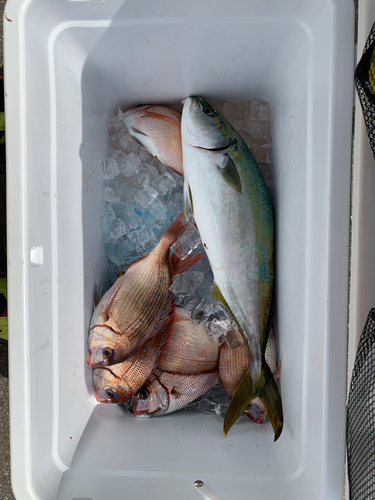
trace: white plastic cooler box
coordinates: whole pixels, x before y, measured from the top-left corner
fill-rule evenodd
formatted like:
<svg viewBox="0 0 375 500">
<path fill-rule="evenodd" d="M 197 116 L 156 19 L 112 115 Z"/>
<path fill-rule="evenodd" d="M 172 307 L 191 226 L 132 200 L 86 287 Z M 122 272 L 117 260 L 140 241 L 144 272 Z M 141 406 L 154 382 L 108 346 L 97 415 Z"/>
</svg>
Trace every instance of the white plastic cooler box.
<svg viewBox="0 0 375 500">
<path fill-rule="evenodd" d="M 185 0 L 8 0 L 4 16 L 5 46 L 9 288 L 11 448 L 12 485 L 17 500 L 193 500 L 201 498 L 193 482 L 199 479 L 223 499 L 341 500 L 344 488 L 349 239 L 354 52 L 354 5 L 352 0 Z M 257 425 L 242 418 L 224 439 L 221 417 L 181 412 L 160 418 L 139 420 L 116 405 L 97 404 L 93 393 L 92 372 L 86 365 L 87 338 L 95 280 L 108 287 L 108 261 L 103 247 L 100 219 L 104 205 L 102 163 L 108 151 L 107 117 L 119 107 L 148 103 L 178 103 L 188 95 L 201 95 L 212 101 L 267 99 L 272 107 L 272 164 L 276 221 L 277 327 L 282 366 L 281 386 L 285 423 L 281 438 L 274 444 L 271 424 Z"/>
</svg>

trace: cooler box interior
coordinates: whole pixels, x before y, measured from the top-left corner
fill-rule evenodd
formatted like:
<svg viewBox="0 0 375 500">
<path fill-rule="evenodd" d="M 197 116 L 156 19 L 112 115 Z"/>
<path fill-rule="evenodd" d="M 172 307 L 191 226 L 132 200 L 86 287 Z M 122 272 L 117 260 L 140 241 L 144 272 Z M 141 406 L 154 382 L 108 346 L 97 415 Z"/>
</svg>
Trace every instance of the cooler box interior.
<svg viewBox="0 0 375 500">
<path fill-rule="evenodd" d="M 192 483 L 199 478 L 225 500 L 251 499 L 342 499 L 344 480 L 350 188 L 354 50 L 354 3 L 350 0 L 232 0 L 153 1 L 87 0 L 9 0 L 5 10 L 5 61 L 7 104 L 9 292 L 12 483 L 17 499 L 66 500 L 192 500 L 200 498 Z M 177 104 L 188 95 L 201 95 L 213 102 L 259 98 L 270 101 L 272 113 L 272 168 L 276 232 L 276 319 L 279 353 L 282 358 L 281 385 L 285 424 L 281 438 L 274 444 L 271 424 L 257 425 L 242 418 L 224 438 L 222 417 L 182 412 L 158 418 L 140 420 L 116 405 L 98 404 L 93 394 L 92 371 L 86 364 L 88 329 L 93 306 L 93 290 L 96 279 L 108 289 L 108 261 L 104 250 L 100 221 L 103 210 L 103 163 L 108 149 L 107 118 L 120 107 L 153 103 Z"/>
</svg>

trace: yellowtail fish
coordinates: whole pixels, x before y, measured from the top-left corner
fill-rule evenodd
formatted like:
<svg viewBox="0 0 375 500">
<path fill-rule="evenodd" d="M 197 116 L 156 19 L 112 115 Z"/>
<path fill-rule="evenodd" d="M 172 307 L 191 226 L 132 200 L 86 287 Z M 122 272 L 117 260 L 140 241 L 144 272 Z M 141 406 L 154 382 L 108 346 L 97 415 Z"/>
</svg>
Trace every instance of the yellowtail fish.
<svg viewBox="0 0 375 500">
<path fill-rule="evenodd" d="M 183 213 L 170 226 L 153 251 L 133 263 L 124 275 L 118 278 L 109 291 L 103 296 L 93 314 L 89 330 L 88 365 L 94 368 L 112 365 L 123 362 L 151 337 L 167 326 L 172 317 L 174 309 L 173 295 L 169 290 L 173 275 L 182 272 L 201 258 L 203 254 L 197 254 L 179 262 L 169 258 L 169 247 L 184 233 Z"/>
<path fill-rule="evenodd" d="M 174 315 L 169 327 L 170 331 L 170 336 L 157 365 L 160 370 L 176 373 L 189 374 L 199 374 L 214 371 L 218 369 L 219 361 L 219 341 L 215 337 L 207 335 L 205 327 L 203 323 L 197 324 L 191 320 L 191 312 L 181 307 L 176 307 Z"/>
<path fill-rule="evenodd" d="M 128 110 L 124 114 L 124 123 L 130 133 L 137 143 L 149 151 L 152 155 L 174 171 L 182 175 L 183 172 L 181 137 L 181 113 L 165 106 L 149 105 L 145 105 Z"/>
<path fill-rule="evenodd" d="M 129 358 L 124 362 L 105 368 L 98 368 L 93 371 L 93 381 L 96 399 L 102 403 L 114 403 L 125 402 L 131 397 L 144 385 L 156 365 L 169 334 L 169 327 L 164 327 L 162 331 L 150 339 L 142 346 Z"/>
<path fill-rule="evenodd" d="M 232 350 L 225 341 L 220 348 L 220 379 L 227 395 L 232 399 L 242 379 L 249 369 L 251 356 L 248 344 L 244 342 L 242 345 Z M 266 418 L 266 413 L 265 406 L 259 398 L 255 398 L 244 411 L 244 414 L 257 423 L 263 423 Z M 273 332 L 271 329 L 268 339 L 265 355 L 265 359 L 273 374 L 274 378 L 279 378 L 279 368 L 276 367 L 276 346 Z"/>
<path fill-rule="evenodd" d="M 279 392 L 271 371 L 265 360 L 265 352 L 269 330 L 267 328 L 274 284 L 274 221 L 271 201 L 264 179 L 252 154 L 236 130 L 217 110 L 201 97 L 189 97 L 184 102 L 181 126 L 184 168 L 184 207 L 185 215 L 193 214 L 214 275 L 213 297 L 220 301 L 230 310 L 250 348 L 251 358 L 249 369 L 244 376 L 227 411 L 224 423 L 225 435 L 254 398 L 259 397 L 265 406 L 274 430 L 275 440 L 280 436 L 283 426 L 282 404 Z"/>
<path fill-rule="evenodd" d="M 219 378 L 219 372 L 217 371 L 196 375 L 189 375 L 177 374 L 156 370 L 149 379 L 134 397 L 132 410 L 135 415 L 147 417 L 155 417 L 165 415 L 181 409 L 191 403 L 204 394 L 218 382 Z"/>
</svg>

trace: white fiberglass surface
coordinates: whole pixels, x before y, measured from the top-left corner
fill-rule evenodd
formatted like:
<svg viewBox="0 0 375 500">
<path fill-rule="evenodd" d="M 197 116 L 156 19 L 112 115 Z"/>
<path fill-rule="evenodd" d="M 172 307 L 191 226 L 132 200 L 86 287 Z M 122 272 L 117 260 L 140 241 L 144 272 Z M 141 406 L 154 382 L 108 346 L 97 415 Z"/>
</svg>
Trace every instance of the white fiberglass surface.
<svg viewBox="0 0 375 500">
<path fill-rule="evenodd" d="M 29 105 L 28 125 L 33 128 L 32 113 L 39 113 L 46 129 L 29 132 L 30 162 L 28 176 L 30 213 L 41 213 L 29 238 L 44 240 L 45 266 L 28 271 L 29 297 L 30 360 L 30 420 L 33 487 L 42 498 L 148 499 L 197 498 L 190 482 L 200 477 L 225 499 L 260 498 L 316 499 L 325 491 L 333 491 L 331 498 L 340 498 L 344 455 L 346 280 L 349 192 L 350 146 L 337 154 L 338 135 L 350 136 L 350 84 L 334 95 L 331 88 L 341 73 L 346 75 L 346 62 L 333 67 L 339 11 L 331 2 L 287 2 L 282 9 L 278 2 L 237 2 L 229 6 L 223 2 L 190 3 L 176 8 L 162 1 L 157 9 L 153 2 L 113 2 L 107 18 L 101 2 L 60 2 L 50 19 L 48 49 L 39 69 L 45 77 L 39 99 Z M 86 365 L 86 344 L 95 282 L 109 287 L 100 223 L 103 208 L 102 163 L 107 153 L 106 119 L 117 107 L 149 103 L 176 103 L 186 96 L 197 94 L 213 101 L 268 99 L 272 109 L 272 161 L 276 226 L 276 267 L 277 331 L 282 362 L 281 385 L 285 421 L 283 434 L 275 444 L 269 422 L 259 427 L 243 417 L 225 439 L 222 434 L 222 418 L 183 412 L 158 419 L 138 420 L 117 406 L 97 404 L 93 395 L 90 370 Z M 43 1 L 30 6 L 29 34 L 34 32 Z M 34 142 L 47 145 L 40 155 Z"/>
</svg>

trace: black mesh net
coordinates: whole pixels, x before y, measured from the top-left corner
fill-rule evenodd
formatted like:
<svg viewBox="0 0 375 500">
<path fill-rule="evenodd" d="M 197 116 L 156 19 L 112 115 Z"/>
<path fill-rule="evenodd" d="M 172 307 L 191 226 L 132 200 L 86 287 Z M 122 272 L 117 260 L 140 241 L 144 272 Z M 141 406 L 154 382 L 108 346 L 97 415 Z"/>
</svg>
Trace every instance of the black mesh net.
<svg viewBox="0 0 375 500">
<path fill-rule="evenodd" d="M 359 99 L 361 104 L 367 131 L 372 151 L 375 158 L 375 49 L 375 22 L 371 30 L 365 46 L 362 57 L 356 69 L 355 76 L 355 81 Z"/>
<path fill-rule="evenodd" d="M 361 336 L 352 377 L 349 395 L 347 413 L 347 438 L 348 470 L 350 493 L 350 500 L 375 500 L 375 369 L 375 309 L 371 309 L 366 324 Z"/>
</svg>

